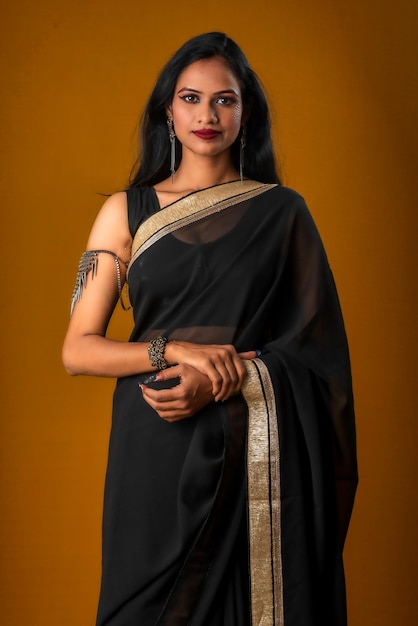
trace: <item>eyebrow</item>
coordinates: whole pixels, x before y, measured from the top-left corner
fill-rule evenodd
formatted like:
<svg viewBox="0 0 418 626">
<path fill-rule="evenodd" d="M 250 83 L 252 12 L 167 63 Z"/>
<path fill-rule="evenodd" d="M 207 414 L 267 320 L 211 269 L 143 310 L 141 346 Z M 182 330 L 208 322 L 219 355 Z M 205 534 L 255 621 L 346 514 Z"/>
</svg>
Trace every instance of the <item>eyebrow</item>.
<svg viewBox="0 0 418 626">
<path fill-rule="evenodd" d="M 227 89 L 221 90 L 213 93 L 215 94 L 212 95 L 219 95 L 228 93 L 232 93 L 238 97 L 239 96 L 238 92 L 231 88 Z M 177 92 L 178 94 L 186 91 L 198 94 L 204 93 L 200 91 L 192 88 L 184 87 Z"/>
</svg>

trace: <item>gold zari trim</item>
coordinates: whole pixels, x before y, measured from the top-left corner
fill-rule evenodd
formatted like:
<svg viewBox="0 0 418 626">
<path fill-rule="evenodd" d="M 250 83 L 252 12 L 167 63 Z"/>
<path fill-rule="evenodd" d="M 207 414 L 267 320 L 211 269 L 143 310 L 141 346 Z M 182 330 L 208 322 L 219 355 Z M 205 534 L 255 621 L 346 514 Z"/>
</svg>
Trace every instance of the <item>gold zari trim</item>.
<svg viewBox="0 0 418 626">
<path fill-rule="evenodd" d="M 247 454 L 250 562 L 252 622 L 253 626 L 284 626 L 281 547 L 280 466 L 278 420 L 274 392 L 268 370 L 260 358 L 253 361 L 246 361 L 247 377 L 242 391 L 248 406 L 248 449 Z"/>
<path fill-rule="evenodd" d="M 132 254 L 127 272 L 127 276 L 132 265 L 141 254 L 164 236 L 179 228 L 189 225 L 197 219 L 202 219 L 242 201 L 252 198 L 276 186 L 275 184 L 266 184 L 249 180 L 243 180 L 219 185 L 190 194 L 167 206 L 151 216 L 140 225 L 134 237 L 132 248 Z"/>
</svg>

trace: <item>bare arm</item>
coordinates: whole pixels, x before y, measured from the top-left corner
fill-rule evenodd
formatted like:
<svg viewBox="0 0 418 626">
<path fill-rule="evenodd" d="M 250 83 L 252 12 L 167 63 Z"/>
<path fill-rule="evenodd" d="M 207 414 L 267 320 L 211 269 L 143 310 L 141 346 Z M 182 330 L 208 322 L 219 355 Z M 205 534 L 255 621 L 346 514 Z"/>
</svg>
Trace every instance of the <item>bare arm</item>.
<svg viewBox="0 0 418 626">
<path fill-rule="evenodd" d="M 99 254 L 98 270 L 93 279 L 92 272 L 87 275 L 86 285 L 72 315 L 64 342 L 62 355 L 64 364 L 68 372 L 72 375 L 82 374 L 109 377 L 116 377 L 149 371 L 150 367 L 146 344 L 113 341 L 105 337 L 108 324 L 118 299 L 118 290 L 116 269 L 114 259 L 109 254 Z M 120 261 L 122 283 L 125 279 L 126 263 L 130 258 L 132 239 L 128 228 L 126 194 L 122 192 L 110 197 L 104 204 L 97 217 L 90 234 L 87 245 L 87 250 L 108 250 L 117 255 Z"/>
<path fill-rule="evenodd" d="M 123 377 L 152 370 L 148 354 L 148 343 L 122 342 L 112 340 L 106 337 L 107 328 L 118 299 L 117 275 L 114 260 L 111 255 L 100 253 L 98 270 L 94 277 L 89 273 L 81 297 L 75 306 L 68 328 L 63 347 L 62 358 L 67 371 L 72 375 L 91 375 L 107 377 Z M 240 390 L 245 377 L 245 370 L 240 357 L 232 346 L 211 346 L 192 344 L 185 342 L 171 342 L 166 345 L 165 358 L 169 365 L 188 364 L 209 378 L 215 400 L 224 400 Z M 120 260 L 122 284 L 125 280 L 126 264 L 130 257 L 132 241 L 128 226 L 126 193 L 122 192 L 110 197 L 104 204 L 93 226 L 88 241 L 87 250 L 107 250 L 115 254 Z"/>
</svg>

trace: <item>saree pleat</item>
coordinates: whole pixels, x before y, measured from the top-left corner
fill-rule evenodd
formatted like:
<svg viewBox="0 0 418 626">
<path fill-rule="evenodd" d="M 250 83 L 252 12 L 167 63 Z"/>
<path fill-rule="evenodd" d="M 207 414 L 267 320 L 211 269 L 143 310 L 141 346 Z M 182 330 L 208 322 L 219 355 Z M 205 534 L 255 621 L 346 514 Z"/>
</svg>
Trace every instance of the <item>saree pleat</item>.
<svg viewBox="0 0 418 626">
<path fill-rule="evenodd" d="M 115 390 L 103 519 L 103 567 L 97 626 L 321 626 L 326 619 L 335 626 L 346 625 L 345 595 L 342 550 L 357 483 L 354 418 L 348 347 L 335 285 L 319 235 L 302 198 L 290 189 L 251 181 L 237 181 L 197 192 L 161 210 L 154 189 L 134 188 L 127 191 L 129 224 L 135 242 L 127 280 L 135 321 L 130 341 L 147 341 L 161 333 L 173 339 L 210 344 L 232 343 L 239 352 L 261 349 L 261 357 L 247 363 L 247 377 L 241 394 L 223 403 L 211 403 L 192 418 L 171 424 L 165 422 L 145 403 L 137 385 L 147 374 L 119 379 Z"/>
</svg>

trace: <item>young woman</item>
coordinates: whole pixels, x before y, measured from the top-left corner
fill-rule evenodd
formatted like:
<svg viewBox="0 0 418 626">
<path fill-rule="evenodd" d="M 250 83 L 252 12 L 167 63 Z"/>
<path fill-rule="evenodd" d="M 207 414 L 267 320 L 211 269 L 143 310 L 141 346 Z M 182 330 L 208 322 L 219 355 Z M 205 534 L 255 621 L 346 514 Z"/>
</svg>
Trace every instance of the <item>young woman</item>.
<svg viewBox="0 0 418 626">
<path fill-rule="evenodd" d="M 281 185 L 274 163 L 268 108 L 260 85 L 239 47 L 222 33 L 208 33 L 189 40 L 170 60 L 158 78 L 142 119 L 141 153 L 128 190 L 110 196 L 97 217 L 80 263 L 71 316 L 62 356 L 69 374 L 117 377 L 106 483 L 103 528 L 103 573 L 97 626 L 312 626 L 327 623 L 344 626 L 346 617 L 342 551 L 357 483 L 354 419 L 348 350 L 337 294 L 320 237 L 301 196 Z M 106 337 L 107 326 L 126 279 L 135 323 L 129 342 L 116 342 Z"/>
</svg>

